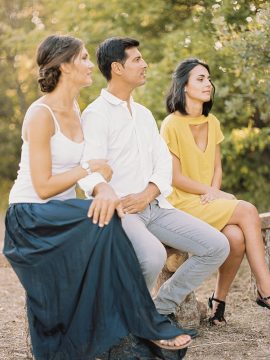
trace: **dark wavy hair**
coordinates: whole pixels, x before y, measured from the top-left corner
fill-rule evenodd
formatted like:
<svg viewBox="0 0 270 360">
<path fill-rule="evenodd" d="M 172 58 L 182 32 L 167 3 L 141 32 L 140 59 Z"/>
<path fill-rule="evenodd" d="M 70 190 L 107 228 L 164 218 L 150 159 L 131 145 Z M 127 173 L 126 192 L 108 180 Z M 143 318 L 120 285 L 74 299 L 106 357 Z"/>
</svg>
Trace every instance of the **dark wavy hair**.
<svg viewBox="0 0 270 360">
<path fill-rule="evenodd" d="M 125 37 L 113 37 L 107 39 L 100 44 L 98 48 L 96 53 L 98 66 L 101 72 L 108 82 L 111 80 L 111 64 L 114 62 L 120 62 L 123 66 L 127 58 L 127 54 L 125 50 L 130 48 L 139 46 L 139 41 L 131 38 Z"/>
<path fill-rule="evenodd" d="M 188 115 L 186 109 L 186 104 L 185 87 L 188 82 L 189 78 L 190 71 L 196 66 L 200 65 L 206 68 L 210 75 L 210 70 L 208 65 L 202 61 L 198 59 L 194 58 L 189 58 L 179 63 L 174 72 L 172 78 L 172 83 L 170 88 L 166 97 L 166 105 L 168 113 L 172 113 L 178 110 L 182 115 Z M 208 116 L 213 104 L 215 89 L 214 85 L 211 80 L 211 82 L 213 89 L 212 95 L 211 100 L 203 104 L 203 112 L 202 110 L 203 115 Z"/>
<path fill-rule="evenodd" d="M 38 80 L 40 87 L 41 91 L 47 93 L 52 92 L 56 87 L 58 83 L 61 73 L 60 66 L 63 63 L 68 63 L 74 60 L 81 50 L 83 46 L 83 42 L 79 39 L 75 38 L 71 36 L 63 35 L 51 35 L 44 39 L 42 43 L 38 47 L 36 60 L 39 67 L 39 75 Z"/>
</svg>

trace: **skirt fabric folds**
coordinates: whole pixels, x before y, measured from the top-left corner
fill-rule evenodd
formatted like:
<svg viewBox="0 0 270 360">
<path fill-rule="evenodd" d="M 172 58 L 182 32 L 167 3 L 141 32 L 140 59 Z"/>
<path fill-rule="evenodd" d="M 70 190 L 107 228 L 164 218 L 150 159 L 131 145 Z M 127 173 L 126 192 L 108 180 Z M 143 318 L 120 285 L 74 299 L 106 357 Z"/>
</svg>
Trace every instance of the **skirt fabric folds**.
<svg viewBox="0 0 270 360">
<path fill-rule="evenodd" d="M 129 333 L 148 339 L 167 339 L 178 335 L 182 332 L 171 326 L 168 320 L 157 312 L 149 294 L 132 245 L 122 229 L 120 219 L 115 215 L 107 227 L 101 228 L 94 224 L 87 216 L 90 200 L 73 199 L 65 201 L 54 200 L 44 204 L 29 203 L 14 204 L 9 207 L 6 217 L 6 228 L 4 252 L 26 291 L 28 316 L 34 356 L 38 360 L 89 360 L 108 349 Z"/>
</svg>

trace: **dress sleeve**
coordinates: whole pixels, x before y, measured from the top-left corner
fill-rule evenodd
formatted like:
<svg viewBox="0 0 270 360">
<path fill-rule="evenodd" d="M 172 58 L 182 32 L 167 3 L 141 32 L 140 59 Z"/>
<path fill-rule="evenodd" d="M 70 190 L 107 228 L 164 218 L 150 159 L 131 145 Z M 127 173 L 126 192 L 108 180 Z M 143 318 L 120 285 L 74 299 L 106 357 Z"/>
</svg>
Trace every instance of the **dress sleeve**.
<svg viewBox="0 0 270 360">
<path fill-rule="evenodd" d="M 180 158 L 180 153 L 179 140 L 178 138 L 176 129 L 165 119 L 162 124 L 161 127 L 160 131 L 161 135 L 164 139 L 171 153 L 173 153 L 176 157 Z"/>
<path fill-rule="evenodd" d="M 216 140 L 216 144 L 217 144 L 221 143 L 224 139 L 224 137 L 223 133 L 221 129 L 219 120 L 216 119 L 215 130 Z"/>
</svg>

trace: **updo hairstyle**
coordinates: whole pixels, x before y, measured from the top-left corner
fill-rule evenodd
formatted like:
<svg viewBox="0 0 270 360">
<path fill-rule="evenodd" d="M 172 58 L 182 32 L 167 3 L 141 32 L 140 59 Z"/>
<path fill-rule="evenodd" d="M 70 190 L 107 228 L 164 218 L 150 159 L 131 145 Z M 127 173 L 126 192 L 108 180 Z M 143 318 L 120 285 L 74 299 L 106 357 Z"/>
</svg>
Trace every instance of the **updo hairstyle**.
<svg viewBox="0 0 270 360">
<path fill-rule="evenodd" d="M 41 91 L 47 93 L 52 92 L 56 87 L 58 83 L 61 73 L 60 66 L 63 63 L 68 63 L 74 60 L 80 52 L 83 46 L 83 42 L 79 39 L 75 38 L 71 36 L 63 35 L 51 35 L 46 38 L 39 46 L 37 52 L 37 58 L 36 60 L 39 67 L 39 75 L 38 80 L 40 87 Z"/>
</svg>

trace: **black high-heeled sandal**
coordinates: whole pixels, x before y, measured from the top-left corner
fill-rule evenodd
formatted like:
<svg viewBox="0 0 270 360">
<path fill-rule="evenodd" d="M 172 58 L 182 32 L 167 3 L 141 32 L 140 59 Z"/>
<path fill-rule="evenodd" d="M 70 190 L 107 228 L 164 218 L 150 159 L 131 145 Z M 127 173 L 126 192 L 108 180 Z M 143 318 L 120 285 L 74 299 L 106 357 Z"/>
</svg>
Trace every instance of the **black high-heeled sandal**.
<svg viewBox="0 0 270 360">
<path fill-rule="evenodd" d="M 217 302 L 218 303 L 217 307 L 213 316 L 209 318 L 209 322 L 211 326 L 216 325 L 215 320 L 216 320 L 221 323 L 227 324 L 225 317 L 224 319 L 225 307 L 226 303 L 223 301 L 216 298 L 214 298 L 214 293 L 213 293 L 211 298 L 209 298 L 208 303 L 209 308 L 212 309 L 213 309 L 213 301 Z"/>
<path fill-rule="evenodd" d="M 266 308 L 270 309 L 270 305 L 267 302 L 268 299 L 269 301 L 270 297 L 270 296 L 266 297 L 262 297 L 262 296 L 258 290 L 257 289 L 257 293 L 258 295 L 256 301 L 257 304 L 262 307 L 266 307 Z"/>
</svg>

